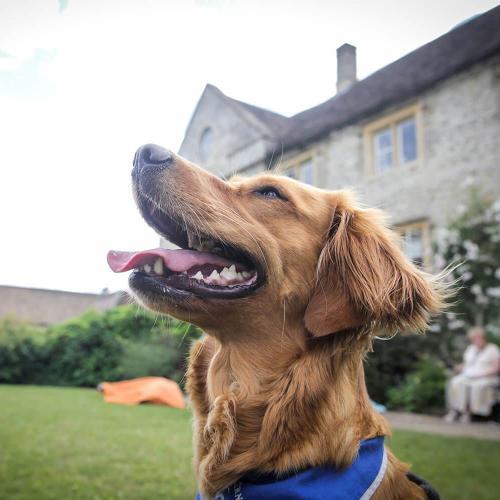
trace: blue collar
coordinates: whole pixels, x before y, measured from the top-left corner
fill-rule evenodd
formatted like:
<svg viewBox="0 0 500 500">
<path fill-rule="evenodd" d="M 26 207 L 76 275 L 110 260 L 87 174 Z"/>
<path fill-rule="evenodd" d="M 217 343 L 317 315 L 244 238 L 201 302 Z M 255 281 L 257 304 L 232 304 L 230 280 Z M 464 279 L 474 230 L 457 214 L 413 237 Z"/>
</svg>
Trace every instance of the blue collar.
<svg viewBox="0 0 500 500">
<path fill-rule="evenodd" d="M 302 500 L 306 499 L 325 500 L 369 500 L 383 479 L 387 465 L 387 458 L 385 450 L 383 437 L 377 437 L 361 442 L 359 452 L 355 461 L 347 468 L 339 470 L 332 466 L 317 467 L 304 470 L 300 472 L 288 475 L 263 474 L 251 473 L 244 476 L 231 486 L 215 495 L 215 500 L 257 500 L 261 499 L 286 500 Z M 197 500 L 202 500 L 201 496 L 197 494 Z"/>
</svg>

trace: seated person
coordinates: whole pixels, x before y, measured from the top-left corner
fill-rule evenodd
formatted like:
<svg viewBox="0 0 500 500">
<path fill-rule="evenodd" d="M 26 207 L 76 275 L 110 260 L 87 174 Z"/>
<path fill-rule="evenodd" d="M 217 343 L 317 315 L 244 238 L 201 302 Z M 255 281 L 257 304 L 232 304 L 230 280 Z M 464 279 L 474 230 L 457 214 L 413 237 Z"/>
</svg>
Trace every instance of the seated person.
<svg viewBox="0 0 500 500">
<path fill-rule="evenodd" d="M 496 345 L 487 342 L 484 329 L 480 327 L 474 327 L 467 332 L 470 344 L 466 349 L 463 356 L 463 363 L 455 367 L 456 374 L 450 381 L 447 388 L 447 399 L 449 411 L 445 418 L 449 423 L 455 421 L 459 416 L 462 422 L 470 422 L 472 414 L 486 416 L 490 415 L 495 399 L 495 392 L 499 383 L 500 361 L 500 350 Z"/>
</svg>

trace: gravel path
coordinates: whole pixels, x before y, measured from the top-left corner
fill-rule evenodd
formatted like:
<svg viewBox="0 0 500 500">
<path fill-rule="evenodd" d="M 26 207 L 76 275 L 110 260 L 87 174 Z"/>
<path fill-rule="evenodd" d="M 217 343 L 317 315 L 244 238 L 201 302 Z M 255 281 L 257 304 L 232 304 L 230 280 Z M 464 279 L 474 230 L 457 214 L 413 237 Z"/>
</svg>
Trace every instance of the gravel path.
<svg viewBox="0 0 500 500">
<path fill-rule="evenodd" d="M 474 423 L 467 424 L 457 423 L 446 423 L 442 418 L 434 416 L 397 412 L 386 412 L 384 415 L 389 421 L 391 425 L 394 429 L 399 429 L 410 430 L 428 433 L 433 433 L 451 436 L 468 437 L 490 440 L 500 441 L 500 425 L 494 422 Z"/>
</svg>

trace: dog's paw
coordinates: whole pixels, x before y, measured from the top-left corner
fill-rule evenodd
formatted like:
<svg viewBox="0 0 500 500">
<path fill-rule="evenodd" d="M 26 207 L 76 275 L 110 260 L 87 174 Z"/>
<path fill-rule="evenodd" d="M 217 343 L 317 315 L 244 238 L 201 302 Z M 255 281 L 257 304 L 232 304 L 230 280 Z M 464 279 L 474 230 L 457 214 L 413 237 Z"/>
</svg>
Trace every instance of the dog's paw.
<svg viewBox="0 0 500 500">
<path fill-rule="evenodd" d="M 234 442 L 236 434 L 235 409 L 234 403 L 231 398 L 224 396 L 218 396 L 215 400 L 208 416 L 206 424 L 203 430 L 203 437 L 206 446 L 209 451 L 207 457 L 212 464 L 219 464 L 227 460 L 231 448 Z"/>
</svg>

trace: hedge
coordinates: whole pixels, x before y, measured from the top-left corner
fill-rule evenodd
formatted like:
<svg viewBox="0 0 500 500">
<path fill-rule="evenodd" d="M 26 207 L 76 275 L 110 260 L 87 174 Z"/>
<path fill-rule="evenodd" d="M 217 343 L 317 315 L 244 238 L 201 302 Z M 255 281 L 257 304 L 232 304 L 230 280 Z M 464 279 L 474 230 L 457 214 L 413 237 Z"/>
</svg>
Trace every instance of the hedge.
<svg viewBox="0 0 500 500">
<path fill-rule="evenodd" d="M 0 383 L 78 386 L 94 386 L 104 380 L 111 381 L 140 376 L 155 375 L 168 377 L 178 381 L 182 379 L 187 351 L 192 340 L 200 335 L 199 329 L 170 318 L 160 318 L 130 304 L 104 312 L 89 311 L 78 317 L 64 323 L 43 329 L 20 323 L 8 318 L 0 321 Z"/>
</svg>

